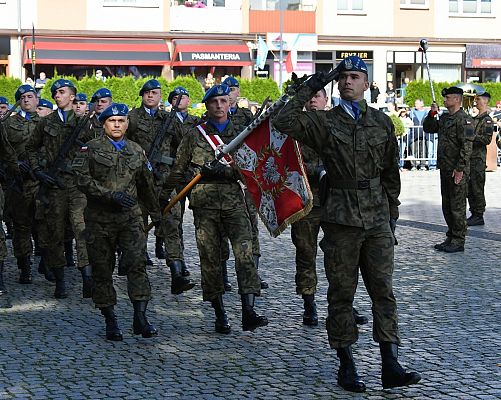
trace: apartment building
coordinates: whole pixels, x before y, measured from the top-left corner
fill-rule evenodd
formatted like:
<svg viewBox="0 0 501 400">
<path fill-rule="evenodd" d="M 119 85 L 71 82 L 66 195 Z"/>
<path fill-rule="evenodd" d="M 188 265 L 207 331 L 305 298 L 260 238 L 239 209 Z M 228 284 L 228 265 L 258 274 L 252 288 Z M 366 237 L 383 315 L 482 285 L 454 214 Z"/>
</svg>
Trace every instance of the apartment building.
<svg viewBox="0 0 501 400">
<path fill-rule="evenodd" d="M 294 57 L 294 69 L 300 74 L 329 70 L 340 60 L 351 53 L 363 58 L 369 67 L 369 79 L 377 82 L 381 88 L 391 81 L 397 89 L 406 77 L 413 79 L 426 78 L 423 55 L 418 49 L 421 37 L 429 41 L 428 58 L 433 79 L 439 81 L 501 81 L 501 0 L 152 0 L 0 0 L 0 73 L 25 78 L 30 75 L 34 48 L 37 71 L 44 70 L 50 77 L 55 70 L 80 76 L 101 68 L 106 75 L 162 75 L 169 79 L 181 74 L 194 74 L 202 78 L 210 72 L 217 78 L 227 74 L 269 76 L 278 81 L 289 78 L 283 60 L 291 53 Z M 269 48 L 264 68 L 256 68 L 257 45 L 261 37 Z M 35 26 L 35 47 L 32 42 L 32 26 Z"/>
</svg>

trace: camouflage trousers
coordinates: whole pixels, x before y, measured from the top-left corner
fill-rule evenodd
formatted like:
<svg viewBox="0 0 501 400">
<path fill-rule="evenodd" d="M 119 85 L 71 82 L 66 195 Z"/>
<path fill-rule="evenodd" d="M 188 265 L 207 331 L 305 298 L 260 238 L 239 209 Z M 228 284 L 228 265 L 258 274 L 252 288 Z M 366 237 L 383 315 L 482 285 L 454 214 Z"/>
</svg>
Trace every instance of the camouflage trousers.
<svg viewBox="0 0 501 400">
<path fill-rule="evenodd" d="M 33 251 L 32 236 L 35 226 L 35 201 L 38 190 L 38 184 L 31 182 L 26 182 L 23 189 L 23 193 L 19 193 L 13 190 L 10 191 L 9 198 L 11 202 L 11 211 L 13 222 L 13 237 L 12 241 L 14 254 L 15 258 L 30 257 Z"/>
<path fill-rule="evenodd" d="M 318 245 L 318 239 L 321 223 L 322 207 L 313 207 L 309 214 L 304 217 L 300 220 L 292 224 L 291 229 L 291 235 L 292 241 L 296 249 L 296 273 L 295 277 L 296 287 L 296 293 L 302 295 L 310 295 L 315 294 L 317 285 L 316 260 Z"/>
<path fill-rule="evenodd" d="M 3 213 L 5 204 L 5 199 L 3 190 L 1 186 L 0 187 L 0 262 L 3 262 L 6 258 L 8 254 L 8 250 L 6 244 L 6 236 L 1 221 L 3 217 Z"/>
<path fill-rule="evenodd" d="M 466 202 L 469 176 L 465 173 L 460 184 L 456 185 L 452 176 L 453 171 L 441 169 L 440 172 L 440 177 L 443 215 L 448 227 L 448 230 L 446 234 L 449 239 L 450 237 L 453 245 L 464 245 L 467 228 L 466 219 Z"/>
<path fill-rule="evenodd" d="M 259 218 L 257 209 L 248 191 L 245 191 L 245 203 L 250 220 L 251 224 L 252 234 L 252 252 L 254 256 L 260 257 L 259 231 L 258 226 L 259 222 Z M 221 248 L 221 261 L 227 261 L 230 256 L 230 251 L 229 240 L 226 234 L 223 238 L 223 242 Z"/>
<path fill-rule="evenodd" d="M 201 267 L 201 283 L 204 301 L 211 301 L 224 292 L 223 278 L 221 267 L 221 246 L 225 233 L 229 238 L 235 258 L 235 266 L 240 294 L 260 294 L 260 283 L 255 265 L 253 260 L 251 224 L 246 210 L 242 208 L 227 210 L 223 210 L 199 208 L 193 208 L 195 232 Z"/>
<path fill-rule="evenodd" d="M 470 161 L 470 176 L 468 182 L 468 196 L 467 194 L 470 212 L 476 214 L 483 214 L 485 211 L 486 205 L 484 189 L 485 188 L 486 172 L 486 164 L 484 160 L 480 158 L 472 158 Z"/>
<path fill-rule="evenodd" d="M 392 288 L 392 276 L 394 268 L 394 240 L 388 223 L 368 230 L 362 228 L 322 222 L 321 226 L 324 233 L 320 246 L 324 253 L 324 266 L 329 284 L 328 291 L 328 315 L 326 323 L 329 343 L 331 348 L 338 348 L 345 347 L 354 343 L 358 340 L 358 329 L 353 316 L 353 301 L 357 286 L 359 268 L 365 285 L 372 302 L 373 326 L 373 339 L 377 342 L 385 342 L 400 343 L 398 326 L 397 307 Z"/>
<path fill-rule="evenodd" d="M 42 231 L 41 235 L 48 235 L 47 239 L 41 239 L 46 246 L 47 256 L 47 264 L 49 268 L 63 268 L 66 264 L 66 259 L 64 253 L 64 242 L 66 238 L 66 230 L 68 218 L 70 222 L 72 230 L 76 240 L 77 257 L 78 267 L 82 267 L 89 264 L 85 239 L 84 235 L 85 227 L 83 212 L 86 205 L 86 197 L 73 185 L 62 190 L 58 189 L 50 189 L 47 193 L 49 203 L 46 210 L 43 223 L 46 223 L 46 232 Z"/>
<path fill-rule="evenodd" d="M 108 213 L 100 212 L 98 219 L 86 210 L 86 232 L 87 246 L 95 287 L 93 294 L 93 298 L 96 308 L 101 308 L 117 304 L 117 297 L 112 277 L 116 259 L 115 254 L 117 246 L 121 249 L 125 268 L 127 272 L 127 281 L 128 295 L 131 301 L 149 300 L 151 296 L 151 289 L 146 270 L 146 260 L 145 256 L 146 246 L 146 240 L 143 221 L 141 217 L 133 217 L 125 219 L 117 218 L 116 213 Z"/>
</svg>

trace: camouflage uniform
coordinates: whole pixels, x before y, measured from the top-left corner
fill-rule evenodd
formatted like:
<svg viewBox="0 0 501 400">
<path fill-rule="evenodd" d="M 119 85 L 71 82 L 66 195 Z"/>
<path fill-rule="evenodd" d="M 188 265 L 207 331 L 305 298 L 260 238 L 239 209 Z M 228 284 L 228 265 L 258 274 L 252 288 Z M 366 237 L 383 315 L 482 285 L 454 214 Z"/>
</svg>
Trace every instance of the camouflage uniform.
<svg viewBox="0 0 501 400">
<path fill-rule="evenodd" d="M 35 223 L 35 201 L 39 186 L 38 181 L 27 175 L 22 177 L 24 181 L 23 188 L 23 194 L 11 189 L 8 192 L 9 201 L 12 205 L 11 209 L 14 227 L 13 242 L 14 257 L 19 258 L 30 257 L 32 253 L 33 249 L 31 237 Z M 37 112 L 28 113 L 29 118 L 28 120 L 20 114 L 13 115 L 6 121 L 5 126 L 8 140 L 16 152 L 17 159 L 26 161 L 28 159 L 25 147 L 37 124 L 40 119 Z"/>
<path fill-rule="evenodd" d="M 144 107 L 131 110 L 129 114 L 129 126 L 126 135 L 127 138 L 139 144 L 147 154 L 148 153 L 157 133 L 160 129 L 168 115 L 165 111 L 158 110 L 153 118 L 146 111 Z M 155 232 L 156 236 L 163 237 L 165 241 L 168 261 L 184 260 L 181 244 L 179 236 L 178 226 L 181 219 L 181 212 L 180 205 L 176 204 L 170 212 L 162 218 L 162 228 Z M 166 134 L 162 146 L 162 161 L 153 165 L 157 167 L 154 174 L 155 193 L 159 196 L 166 177 L 169 173 L 174 161 L 172 154 L 174 154 L 181 139 L 181 133 L 176 129 L 172 122 L 169 130 Z M 142 204 L 144 222 L 147 224 L 148 213 Z"/>
<path fill-rule="evenodd" d="M 82 142 L 86 142 L 95 138 L 98 138 L 104 136 L 104 129 L 102 123 L 100 122 L 97 114 L 94 114 L 89 120 L 86 126 L 82 135 Z"/>
<path fill-rule="evenodd" d="M 355 122 L 340 105 L 329 111 L 302 112 L 303 105 L 317 92 L 304 85 L 273 121 L 278 130 L 291 136 L 314 149 L 320 156 L 330 180 L 330 186 L 320 224 L 325 235 L 320 245 L 324 253 L 325 270 L 329 282 L 327 330 L 330 346 L 337 349 L 347 347 L 357 341 L 358 331 L 352 310 L 352 304 L 357 285 L 359 265 L 365 285 L 373 303 L 373 339 L 378 342 L 400 343 L 395 299 L 392 288 L 392 275 L 394 267 L 394 241 L 389 222 L 390 218 L 398 218 L 400 183 L 398 159 L 398 146 L 391 120 L 384 113 L 366 106 L 361 118 Z"/>
<path fill-rule="evenodd" d="M 74 173 L 71 166 L 73 158 L 81 151 L 77 140 L 66 158 L 66 162 L 59 176 L 65 188 L 46 188 L 46 199 L 40 199 L 45 205 L 44 213 L 47 226 L 47 232 L 50 237 L 47 244 L 47 266 L 51 269 L 63 268 L 66 264 L 66 259 L 64 253 L 65 229 L 68 215 L 76 241 L 78 267 L 83 267 L 89 265 L 84 235 L 85 225 L 83 215 L 83 211 L 86 205 L 86 200 L 84 194 L 77 190 Z M 66 115 L 67 121 L 63 123 L 57 111 L 41 119 L 26 146 L 30 164 L 35 168 L 49 168 L 55 160 L 63 143 L 68 135 L 71 135 L 79 120 L 71 109 Z M 43 146 L 45 160 L 40 160 L 39 153 Z"/>
<path fill-rule="evenodd" d="M 470 160 L 470 178 L 468 182 L 468 201 L 472 214 L 484 214 L 486 205 L 484 190 L 485 184 L 486 158 L 487 146 L 491 142 L 493 134 L 493 122 L 487 111 L 483 114 L 476 116 L 473 120 L 475 127 L 475 138 L 473 143 L 472 152 Z"/>
<path fill-rule="evenodd" d="M 192 190 L 190 201 L 190 207 L 193 211 L 196 237 L 200 260 L 202 278 L 203 300 L 210 301 L 224 293 L 224 289 L 220 262 L 221 246 L 223 234 L 230 238 L 235 258 L 235 264 L 240 294 L 260 294 L 260 285 L 252 254 L 252 235 L 250 221 L 245 205 L 244 196 L 236 179 L 240 178 L 236 174 L 234 179 L 223 179 L 209 182 L 202 179 Z M 179 179 L 184 176 L 184 172 L 191 163 L 197 173 L 205 163 L 214 160 L 215 152 L 196 127 L 192 128 L 184 137 L 178 149 L 176 163 L 166 186 L 165 192 L 169 192 Z M 218 133 L 210 123 L 205 124 L 205 130 L 208 135 L 218 134 L 224 143 L 229 143 L 238 133 L 230 122 L 222 133 Z"/>
<path fill-rule="evenodd" d="M 97 308 L 103 308 L 116 304 L 116 294 L 113 284 L 112 274 L 115 264 L 115 251 L 118 245 L 121 248 L 128 278 L 128 293 L 131 301 L 148 301 L 151 296 L 150 285 L 146 271 L 146 260 L 144 256 L 146 249 L 146 241 L 140 207 L 136 205 L 129 210 L 123 210 L 112 201 L 112 192 L 124 192 L 142 201 L 155 222 L 161 219 L 157 200 L 153 188 L 153 178 L 149 169 L 147 160 L 140 146 L 128 139 L 125 146 L 118 152 L 106 136 L 89 141 L 87 150 L 80 153 L 73 161 L 73 168 L 78 176 L 77 183 L 79 188 L 87 197 L 87 206 L 85 210 L 86 236 L 89 256 L 93 269 L 92 274 L 96 285 L 93 294 L 93 300 Z"/>
<path fill-rule="evenodd" d="M 423 129 L 427 132 L 438 132 L 437 166 L 440 170 L 442 205 L 443 214 L 448 227 L 447 238 L 451 240 L 451 245 L 458 246 L 464 246 L 467 228 L 466 221 L 466 202 L 469 176 L 470 172 L 470 160 L 473 142 L 475 135 L 471 118 L 461 109 L 452 115 L 448 114 L 441 115 L 438 121 L 429 114 L 423 122 Z M 464 172 L 463 177 L 459 185 L 454 184 L 453 170 Z"/>
<path fill-rule="evenodd" d="M 305 165 L 310 186 L 313 196 L 313 207 L 309 214 L 291 225 L 291 235 L 292 241 L 296 249 L 296 273 L 295 277 L 296 287 L 296 293 L 302 295 L 310 295 L 315 294 L 317 285 L 316 263 L 318 234 L 320 230 L 322 210 L 319 197 L 319 170 L 323 168 L 322 161 L 316 152 L 310 147 L 306 145 L 301 145 L 301 151 Z"/>
</svg>

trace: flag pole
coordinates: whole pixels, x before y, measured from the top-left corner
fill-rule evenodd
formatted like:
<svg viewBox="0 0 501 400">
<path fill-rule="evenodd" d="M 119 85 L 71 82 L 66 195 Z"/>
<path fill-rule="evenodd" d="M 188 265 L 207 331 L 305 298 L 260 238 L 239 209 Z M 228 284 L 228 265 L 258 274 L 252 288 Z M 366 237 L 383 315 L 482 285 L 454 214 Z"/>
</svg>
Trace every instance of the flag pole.
<svg viewBox="0 0 501 400">
<path fill-rule="evenodd" d="M 32 69 L 33 81 L 36 82 L 36 50 L 35 39 L 36 41 L 35 34 L 35 30 L 34 23 L 32 23 Z"/>
<path fill-rule="evenodd" d="M 282 108 L 287 102 L 290 97 L 287 94 L 283 95 L 260 115 L 256 118 L 243 130 L 229 143 L 219 148 L 215 159 L 210 163 L 214 165 L 226 155 L 232 152 L 238 148 L 247 136 L 254 130 L 272 114 Z M 203 176 L 199 173 L 168 203 L 162 211 L 162 215 L 164 215 L 178 202 L 183 198 L 184 198 L 191 188 L 197 184 L 202 177 Z M 145 230 L 147 234 L 154 226 L 153 222 L 146 226 Z"/>
<path fill-rule="evenodd" d="M 280 42 L 279 69 L 279 88 L 281 93 L 282 93 L 283 83 L 283 74 L 282 70 L 283 66 L 283 9 L 282 0 L 279 0 L 279 8 L 280 6 L 279 15 Z"/>
</svg>

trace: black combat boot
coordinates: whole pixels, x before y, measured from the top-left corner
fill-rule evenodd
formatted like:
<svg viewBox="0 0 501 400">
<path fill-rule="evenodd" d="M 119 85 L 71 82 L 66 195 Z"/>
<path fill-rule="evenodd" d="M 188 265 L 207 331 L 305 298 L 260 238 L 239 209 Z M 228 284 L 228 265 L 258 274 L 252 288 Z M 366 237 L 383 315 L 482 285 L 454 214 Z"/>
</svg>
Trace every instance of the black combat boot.
<svg viewBox="0 0 501 400">
<path fill-rule="evenodd" d="M 337 349 L 337 355 L 340 361 L 340 366 L 338 372 L 338 382 L 339 386 L 348 391 L 360 393 L 365 391 L 366 389 L 365 383 L 362 380 L 358 374 L 354 361 L 352 353 L 351 346 L 346 347 Z"/>
<path fill-rule="evenodd" d="M 266 281 L 262 280 L 258 273 L 261 287 L 261 289 L 268 289 L 269 287 L 268 283 Z M 254 263 L 257 271 L 259 268 L 259 261 L 260 257 L 259 255 L 255 255 L 253 256 L 254 260 Z"/>
<path fill-rule="evenodd" d="M 153 262 L 150 257 L 148 251 L 145 252 L 146 261 L 146 265 L 149 266 L 153 266 Z"/>
<path fill-rule="evenodd" d="M 438 244 L 435 244 L 434 247 L 435 249 L 440 251 L 444 251 L 444 248 L 451 243 L 452 239 L 449 237 L 447 237 L 445 241 Z"/>
<path fill-rule="evenodd" d="M 186 277 L 190 276 L 190 272 L 186 265 L 186 264 L 184 260 L 181 260 L 182 265 L 181 268 L 181 273 L 183 277 Z"/>
<path fill-rule="evenodd" d="M 106 339 L 112 341 L 123 341 L 123 336 L 122 332 L 119 327 L 113 305 L 108 307 L 100 308 L 101 313 L 105 317 L 106 331 Z"/>
<path fill-rule="evenodd" d="M 57 280 L 56 279 L 52 271 L 47 267 L 45 262 L 46 256 L 46 250 L 42 249 L 40 250 L 41 254 L 38 266 L 38 273 L 43 274 L 46 280 L 51 282 L 55 282 Z"/>
<path fill-rule="evenodd" d="M 223 301 L 223 295 L 217 295 L 219 296 L 211 301 L 212 307 L 214 308 L 216 317 L 215 326 L 215 330 L 217 333 L 228 334 L 230 333 L 231 329 L 226 312 L 225 311 Z"/>
<path fill-rule="evenodd" d="M 141 334 L 143 338 L 149 338 L 158 334 L 157 329 L 148 321 L 145 313 L 147 308 L 148 301 L 133 301 L 134 312 L 133 325 L 133 331 L 135 335 Z"/>
<path fill-rule="evenodd" d="M 73 253 L 73 240 L 68 241 L 64 242 L 64 250 L 65 254 L 66 264 L 69 267 L 74 267 L 75 263 Z"/>
<path fill-rule="evenodd" d="M 52 271 L 55 277 L 56 281 L 56 286 L 55 290 L 54 295 L 55 298 L 60 299 L 67 298 L 68 296 L 66 289 L 64 275 L 64 267 L 59 267 L 61 268 L 56 268 L 52 269 Z"/>
<path fill-rule="evenodd" d="M 358 313 L 358 312 L 353 306 L 353 314 L 355 322 L 358 325 L 363 325 L 368 323 L 368 318 Z"/>
<path fill-rule="evenodd" d="M 17 264 L 20 271 L 19 282 L 21 284 L 31 284 L 32 282 L 31 263 L 30 258 L 31 257 L 28 256 L 24 257 L 18 257 L 17 260 Z"/>
<path fill-rule="evenodd" d="M 472 211 L 472 215 L 466 220 L 468 226 L 480 226 L 485 224 L 483 216 L 483 213 L 473 213 Z"/>
<path fill-rule="evenodd" d="M 162 237 L 156 236 L 155 249 L 155 255 L 157 259 L 166 259 L 166 256 L 164 248 L 164 241 Z"/>
<path fill-rule="evenodd" d="M 181 272 L 181 268 L 182 264 L 180 260 L 169 261 L 169 266 L 171 273 L 171 293 L 177 295 L 189 290 L 191 289 L 196 285 L 188 278 L 182 276 Z"/>
<path fill-rule="evenodd" d="M 420 373 L 414 372 L 406 372 L 398 362 L 398 348 L 397 344 L 388 342 L 380 342 L 379 344 L 382 361 L 382 373 L 381 377 L 383 389 L 405 386 L 418 383 L 421 379 Z"/>
<path fill-rule="evenodd" d="M 91 265 L 87 265 L 79 269 L 82 277 L 82 297 L 85 298 L 92 298 L 92 296 L 94 288 L 94 282 L 92 276 L 92 269 Z"/>
<path fill-rule="evenodd" d="M 257 314 L 254 310 L 255 294 L 241 294 L 242 310 L 242 327 L 243 331 L 252 331 L 259 327 L 262 327 L 268 325 L 268 320 L 265 316 L 261 316 Z"/>
<path fill-rule="evenodd" d="M 7 291 L 5 286 L 3 272 L 4 274 L 4 261 L 0 261 L 0 295 L 4 294 Z"/>
<path fill-rule="evenodd" d="M 226 291 L 230 291 L 232 290 L 232 286 L 228 279 L 227 262 L 225 261 L 221 261 L 221 267 L 223 279 L 224 290 Z"/>
<path fill-rule="evenodd" d="M 318 326 L 318 317 L 315 300 L 315 295 L 313 294 L 307 295 L 303 294 L 302 297 L 304 301 L 304 305 L 303 322 L 304 325 L 313 326 Z"/>
</svg>

